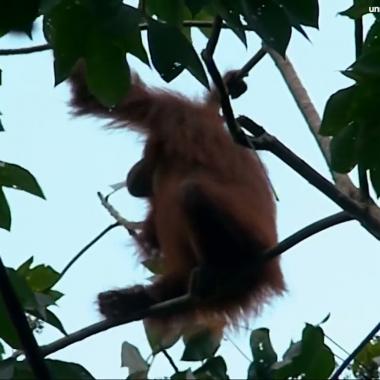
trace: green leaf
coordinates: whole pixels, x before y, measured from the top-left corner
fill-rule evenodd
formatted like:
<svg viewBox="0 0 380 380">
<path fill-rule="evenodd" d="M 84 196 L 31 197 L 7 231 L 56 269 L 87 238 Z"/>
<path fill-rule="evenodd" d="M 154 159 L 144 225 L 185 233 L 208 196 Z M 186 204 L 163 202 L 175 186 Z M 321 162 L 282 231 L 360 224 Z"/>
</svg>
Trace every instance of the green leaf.
<svg viewBox="0 0 380 380">
<path fill-rule="evenodd" d="M 8 32 L 24 33 L 28 36 L 31 37 L 34 22 L 38 15 L 39 0 L 2 0 L 1 4 L 0 19 L 0 31 L 4 34 Z"/>
<path fill-rule="evenodd" d="M 45 199 L 42 191 L 39 185 L 33 175 L 27 170 L 17 165 L 4 162 L 0 162 L 0 186 L 4 186 L 9 187 L 13 189 L 22 190 L 42 198 Z"/>
<path fill-rule="evenodd" d="M 51 373 L 56 380 L 65 380 L 69 379 L 82 380 L 95 379 L 89 372 L 89 371 L 82 366 L 76 363 L 60 361 L 61 360 L 45 359 L 45 361 Z"/>
<path fill-rule="evenodd" d="M 56 380 L 68 380 L 66 379 L 84 380 L 95 379 L 84 367 L 78 364 L 70 362 L 66 362 L 58 360 L 48 359 L 44 359 L 45 362 L 52 376 Z M 14 376 L 11 380 L 17 380 L 34 379 L 33 373 L 31 370 L 29 365 L 24 361 L 17 361 L 15 365 L 15 371 Z"/>
<path fill-rule="evenodd" d="M 249 27 L 251 27 L 263 40 L 269 47 L 271 47 L 285 57 L 285 52 L 291 37 L 291 26 L 288 18 L 283 8 L 272 0 L 243 0 L 243 15 Z"/>
<path fill-rule="evenodd" d="M 334 353 L 324 344 L 324 335 L 323 331 L 320 327 L 307 324 L 302 333 L 302 338 L 301 342 L 293 343 L 284 356 L 284 362 L 275 363 L 272 367 L 272 377 L 280 379 L 294 378 L 311 379 L 328 379 L 335 367 Z"/>
<path fill-rule="evenodd" d="M 55 6 L 59 4 L 62 0 L 40 0 L 39 11 L 41 14 L 45 14 L 51 11 Z"/>
<path fill-rule="evenodd" d="M 320 325 L 324 324 L 325 323 L 330 319 L 331 313 L 328 313 L 322 320 L 319 324 Z"/>
<path fill-rule="evenodd" d="M 350 124 L 354 119 L 354 111 L 357 102 L 356 100 L 357 86 L 351 86 L 349 87 L 338 91 L 329 98 L 326 105 L 323 116 L 321 126 L 319 133 L 324 136 L 334 136 Z"/>
<path fill-rule="evenodd" d="M 1 118 L 0 121 L 0 132 L 4 132 L 5 131 Z"/>
<path fill-rule="evenodd" d="M 53 301 L 50 297 L 45 294 L 37 292 L 34 292 L 35 297 L 37 305 L 34 311 L 32 312 L 36 312 L 38 318 L 44 320 L 47 318 L 46 315 L 46 311 L 48 306 L 54 305 Z"/>
<path fill-rule="evenodd" d="M 104 104 L 110 106 L 121 100 L 121 94 L 125 95 L 128 88 L 129 78 L 129 70 L 125 57 L 126 53 L 131 53 L 145 63 L 149 64 L 147 54 L 142 43 L 139 25 L 142 16 L 140 11 L 135 8 L 123 4 L 121 0 L 113 0 L 97 2 L 86 0 L 63 0 L 44 17 L 44 35 L 53 47 L 55 60 L 55 81 L 57 85 L 67 78 L 77 61 L 82 58 L 86 59 L 94 87 L 92 89 Z M 98 79 L 98 73 L 106 71 L 105 79 Z M 105 84 L 108 77 L 108 85 Z M 101 67 L 93 67 L 97 65 Z"/>
<path fill-rule="evenodd" d="M 369 13 L 369 9 L 371 5 L 375 5 L 373 0 L 355 0 L 353 5 L 344 11 L 340 12 L 339 14 L 355 19 L 359 18 L 368 13 Z"/>
<path fill-rule="evenodd" d="M 65 295 L 64 294 L 60 292 L 55 290 L 50 289 L 46 291 L 45 290 L 45 294 L 47 294 L 54 302 L 55 303 L 61 298 Z"/>
<path fill-rule="evenodd" d="M 20 302 L 24 308 L 35 307 L 37 306 L 36 300 L 33 292 L 24 278 L 19 275 L 13 268 L 7 268 L 7 273 L 11 282 L 12 286 L 16 293 Z"/>
<path fill-rule="evenodd" d="M 331 166 L 334 171 L 341 173 L 347 173 L 351 171 L 355 166 L 358 162 L 358 153 L 357 149 L 358 133 L 358 129 L 357 125 L 353 122 L 346 127 L 342 130 L 335 136 L 333 138 L 330 145 L 331 147 Z"/>
<path fill-rule="evenodd" d="M 152 63 L 162 78 L 166 81 L 170 81 L 180 74 L 185 68 L 196 78 L 208 88 L 208 82 L 206 74 L 200 60 L 191 43 L 179 29 L 173 26 L 154 20 L 151 17 L 148 21 L 148 40 Z"/>
<path fill-rule="evenodd" d="M 277 355 L 273 348 L 270 338 L 269 329 L 265 328 L 258 328 L 260 329 L 253 330 L 250 337 L 250 345 L 252 353 L 254 359 L 253 363 L 249 366 L 248 377 L 250 379 L 265 379 L 270 377 L 270 368 L 277 360 Z"/>
<path fill-rule="evenodd" d="M 0 187 L 0 228 L 6 229 L 6 230 L 10 231 L 11 225 L 11 213 L 9 205 L 5 195 L 3 191 L 2 187 Z"/>
<path fill-rule="evenodd" d="M 243 25 L 241 21 L 241 10 L 240 6 L 238 2 L 234 2 L 223 0 L 214 0 L 215 13 L 221 16 L 226 23 L 231 29 L 234 33 L 242 42 L 247 47 L 247 40 L 245 31 Z"/>
<path fill-rule="evenodd" d="M 190 11 L 192 15 L 193 19 L 196 15 L 198 20 L 199 14 L 204 7 L 208 5 L 212 1 L 210 0 L 185 0 L 185 3 L 187 7 Z"/>
<path fill-rule="evenodd" d="M 128 342 L 124 341 L 122 345 L 121 356 L 121 367 L 127 367 L 129 371 L 128 379 L 132 379 L 135 378 L 130 375 L 139 374 L 140 378 L 146 378 L 148 373 L 149 367 L 148 363 L 144 360 L 139 351 L 138 348 Z"/>
<path fill-rule="evenodd" d="M 11 268 L 7 268 L 7 274 L 14 290 L 15 291 L 19 301 L 24 309 L 32 308 L 32 309 L 37 307 L 36 299 L 32 291 L 29 287 L 27 283 L 15 270 Z M 0 296 L 0 339 L 3 339 L 7 344 L 16 349 L 21 348 L 17 333 L 10 318 L 8 313 L 7 308 L 1 295 Z"/>
<path fill-rule="evenodd" d="M 370 341 L 362 350 L 356 357 L 353 363 L 352 368 L 353 374 L 356 376 L 354 377 L 359 379 L 376 378 L 376 372 L 378 371 L 380 354 L 380 338 L 377 337 Z"/>
<path fill-rule="evenodd" d="M 52 298 L 45 294 L 39 293 L 35 293 L 36 298 L 37 302 L 37 307 L 32 310 L 28 310 L 28 313 L 56 328 L 65 335 L 67 335 L 67 333 L 58 317 L 54 313 L 46 308 L 54 304 L 54 302 Z"/>
<path fill-rule="evenodd" d="M 193 372 L 197 379 L 203 379 L 209 377 L 212 379 L 225 380 L 229 379 L 227 372 L 227 366 L 224 360 L 221 356 L 218 356 L 207 359 L 205 363 L 200 367 Z"/>
<path fill-rule="evenodd" d="M 17 270 L 16 270 L 19 275 L 25 278 L 29 272 L 32 264 L 34 260 L 34 257 L 32 256 L 28 259 L 17 268 Z"/>
<path fill-rule="evenodd" d="M 379 20 L 376 20 L 372 25 L 369 30 L 366 36 L 363 48 L 362 55 L 363 53 L 365 54 L 374 50 L 380 48 L 380 24 Z"/>
<path fill-rule="evenodd" d="M 183 339 L 185 347 L 181 360 L 186 361 L 200 361 L 212 357 L 215 353 L 219 347 L 222 336 L 222 334 L 215 335 L 215 332 L 207 328 L 203 328 L 196 332 L 197 333 L 184 334 Z"/>
<path fill-rule="evenodd" d="M 380 48 L 372 48 L 360 56 L 356 62 L 347 70 L 357 81 L 365 80 L 378 81 L 380 80 Z"/>
<path fill-rule="evenodd" d="M 95 95 L 102 104 L 110 107 L 114 106 L 122 100 L 126 95 L 128 91 L 130 83 L 130 75 L 128 63 L 126 61 L 124 52 L 119 48 L 110 44 L 100 36 L 92 35 L 89 44 L 85 60 L 86 62 L 86 79 L 91 93 Z"/>
<path fill-rule="evenodd" d="M 147 0 L 147 7 L 150 15 L 156 15 L 159 19 L 176 26 L 182 26 L 182 22 L 184 18 L 185 12 L 185 5 L 184 0 Z"/>
<path fill-rule="evenodd" d="M 26 279 L 29 285 L 33 291 L 38 292 L 43 292 L 51 288 L 57 281 L 59 277 L 59 273 L 52 268 L 50 265 L 40 264 L 29 270 L 29 271 L 26 275 Z"/>
<path fill-rule="evenodd" d="M 45 290 L 45 294 L 47 294 L 54 302 L 55 303 L 61 298 L 65 295 L 64 294 L 60 292 L 55 290 L 50 289 L 46 291 Z"/>
<path fill-rule="evenodd" d="M 271 378 L 278 379 L 290 379 L 297 378 L 298 374 L 302 374 L 302 364 L 300 359 L 302 352 L 302 342 L 297 342 L 295 343 L 291 342 L 290 346 L 283 356 L 283 361 L 277 362 L 272 365 L 271 370 Z"/>
<path fill-rule="evenodd" d="M 211 23 L 211 26 L 214 18 L 214 15 L 207 10 L 203 9 L 197 15 L 196 20 L 199 21 L 207 21 Z M 208 27 L 202 27 L 198 29 L 202 32 L 202 33 L 207 39 L 210 38 L 210 37 L 212 33 L 212 28 Z"/>
<path fill-rule="evenodd" d="M 119 4 L 122 5 L 112 12 L 107 18 L 102 20 L 103 21 L 102 28 L 106 37 L 112 45 L 119 46 L 124 51 L 133 55 L 139 59 L 145 64 L 149 65 L 149 61 L 147 53 L 142 43 L 141 32 L 139 24 L 142 20 L 141 12 L 135 8 L 124 4 Z"/>
<path fill-rule="evenodd" d="M 163 329 L 163 325 L 158 323 L 151 319 L 144 319 L 143 322 L 147 339 L 154 355 L 165 349 L 167 349 L 173 346 L 179 339 L 181 335 L 181 324 L 171 323 L 164 327 Z"/>
<path fill-rule="evenodd" d="M 314 326 L 307 324 L 303 331 L 302 338 L 302 359 L 304 363 L 306 362 L 305 370 L 306 378 L 311 379 L 320 379 L 329 378 L 335 367 L 334 353 L 324 344 L 324 335 L 323 330 L 319 327 Z"/>
<path fill-rule="evenodd" d="M 283 6 L 286 12 L 291 19 L 296 22 L 297 25 L 303 25 L 318 28 L 319 8 L 318 0 L 307 0 L 309 1 L 301 0 L 276 0 L 276 3 Z"/>
<path fill-rule="evenodd" d="M 62 323 L 59 319 L 54 313 L 49 310 L 46 310 L 46 317 L 44 320 L 45 322 L 54 327 L 58 329 L 63 334 L 67 336 L 68 334 L 64 327 Z"/>
<path fill-rule="evenodd" d="M 67 78 L 76 62 L 85 54 L 88 36 L 92 28 L 91 23 L 92 19 L 85 0 L 80 0 L 76 1 L 70 0 L 62 0 L 45 15 L 43 26 L 45 39 L 53 46 L 54 58 L 55 84 L 57 85 Z"/>
</svg>

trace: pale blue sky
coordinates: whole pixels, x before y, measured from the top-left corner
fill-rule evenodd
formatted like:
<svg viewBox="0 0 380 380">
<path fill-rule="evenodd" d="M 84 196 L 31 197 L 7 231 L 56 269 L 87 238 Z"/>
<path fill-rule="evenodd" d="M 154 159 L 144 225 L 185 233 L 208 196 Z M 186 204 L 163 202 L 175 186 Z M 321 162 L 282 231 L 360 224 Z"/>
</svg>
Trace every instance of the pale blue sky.
<svg viewBox="0 0 380 380">
<path fill-rule="evenodd" d="M 6 132 L 0 135 L 0 159 L 19 164 L 29 169 L 37 178 L 47 197 L 47 202 L 17 191 L 7 191 L 13 215 L 12 233 L 0 231 L 3 258 L 7 266 L 16 266 L 34 254 L 36 263 L 47 263 L 59 270 L 90 240 L 113 221 L 97 200 L 96 191 L 108 191 L 108 186 L 123 179 L 129 168 L 140 157 L 141 142 L 134 133 L 105 131 L 100 127 L 105 123 L 94 119 L 72 119 L 67 106 L 69 91 L 65 83 L 53 88 L 52 57 L 50 51 L 29 55 L 0 58 L 0 66 L 3 71 L 3 85 L 0 89 L 0 108 Z M 378 273 L 380 266 L 380 247 L 377 241 L 366 233 L 357 223 L 351 222 L 334 228 L 306 241 L 284 254 L 282 262 L 289 293 L 265 309 L 261 316 L 251 321 L 251 328 L 269 327 L 275 348 L 280 354 L 286 349 L 291 339 L 298 340 L 305 322 L 317 323 L 330 312 L 331 317 L 324 327 L 327 334 L 350 351 L 378 320 Z M 138 283 L 148 274 L 137 265 L 129 237 L 121 228 L 110 233 L 85 255 L 65 276 L 58 288 L 66 294 L 56 311 L 69 333 L 99 320 L 94 301 L 98 292 L 114 287 Z M 320 113 L 330 94 L 351 83 L 338 72 L 354 61 L 353 24 L 336 13 L 350 6 L 350 0 L 322 1 L 321 5 L 320 31 L 308 30 L 311 43 L 294 32 L 288 53 Z M 249 93 L 233 103 L 237 114 L 248 114 L 324 175 L 328 173 L 317 147 L 279 74 L 267 56 L 253 71 L 248 79 Z M 278 230 L 281 239 L 314 221 L 339 210 L 335 205 L 277 159 L 265 153 L 261 154 L 280 200 L 278 204 Z M 150 352 L 140 322 L 110 330 L 60 351 L 51 357 L 82 363 L 97 378 L 126 378 L 127 370 L 120 368 L 120 345 L 125 339 L 138 346 L 146 358 Z M 250 35 L 248 52 L 230 32 L 224 32 L 217 53 L 217 61 L 223 71 L 241 66 L 259 47 L 259 39 Z M 227 360 L 230 377 L 244 377 L 249 363 L 229 342 L 225 342 L 220 352 Z M 144 203 L 131 197 L 125 192 L 119 192 L 114 199 L 118 209 L 129 219 L 140 219 L 144 212 Z M 201 95 L 203 88 L 190 75 L 184 74 L 168 86 L 191 96 Z M 41 34 L 37 32 L 33 41 L 23 38 L 1 38 L 0 48 L 28 46 L 44 42 Z M 132 58 L 131 63 L 148 84 L 166 86 L 158 76 Z M 164 357 L 158 357 L 152 369 L 154 376 L 170 375 L 172 371 Z M 228 334 L 250 356 L 247 332 L 243 330 L 240 334 Z M 47 327 L 38 338 L 42 345 L 61 336 L 56 330 Z M 205 45 L 205 39 L 198 33 L 193 33 L 198 51 Z M 176 362 L 182 352 L 179 347 L 172 352 Z M 332 345 L 339 356 L 346 356 Z"/>
</svg>

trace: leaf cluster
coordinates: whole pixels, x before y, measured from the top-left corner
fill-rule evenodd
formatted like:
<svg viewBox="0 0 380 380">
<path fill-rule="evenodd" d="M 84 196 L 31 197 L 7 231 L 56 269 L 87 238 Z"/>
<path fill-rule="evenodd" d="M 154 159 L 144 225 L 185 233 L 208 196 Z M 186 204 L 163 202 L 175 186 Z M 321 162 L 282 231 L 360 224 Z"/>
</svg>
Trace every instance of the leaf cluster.
<svg viewBox="0 0 380 380">
<path fill-rule="evenodd" d="M 376 194 L 380 196 L 380 157 L 379 153 L 380 139 L 380 118 L 379 114 L 380 100 L 380 22 L 379 13 L 373 13 L 375 19 L 366 37 L 361 54 L 357 58 L 347 69 L 341 72 L 355 82 L 352 86 L 338 91 L 329 98 L 325 108 L 320 133 L 325 136 L 333 136 L 331 144 L 332 167 L 336 172 L 347 173 L 358 165 L 369 171 L 371 181 Z M 357 19 L 370 12 L 371 6 L 375 6 L 378 2 L 370 0 L 354 1 L 353 6 L 341 13 L 353 19 Z"/>
</svg>

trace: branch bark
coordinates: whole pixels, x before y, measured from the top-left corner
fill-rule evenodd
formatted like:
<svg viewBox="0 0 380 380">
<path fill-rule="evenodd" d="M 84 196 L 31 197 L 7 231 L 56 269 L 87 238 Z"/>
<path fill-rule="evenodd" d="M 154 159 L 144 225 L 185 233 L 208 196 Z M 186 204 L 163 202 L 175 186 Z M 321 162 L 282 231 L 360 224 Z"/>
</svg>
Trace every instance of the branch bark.
<svg viewBox="0 0 380 380">
<path fill-rule="evenodd" d="M 380 210 L 376 205 L 367 203 L 361 203 L 350 197 L 345 193 L 341 191 L 304 161 L 273 136 L 266 132 L 264 128 L 260 126 L 252 120 L 245 116 L 240 116 L 237 120 L 241 126 L 254 135 L 251 141 L 255 148 L 259 150 L 267 150 L 271 152 L 279 158 L 310 183 L 334 202 L 349 214 L 361 223 L 361 225 L 377 239 L 380 240 Z"/>
<path fill-rule="evenodd" d="M 41 347 L 42 356 L 47 356 L 56 352 L 70 345 L 85 339 L 96 334 L 117 326 L 135 321 L 141 320 L 145 318 L 174 313 L 196 306 L 196 299 L 191 296 L 191 294 L 187 294 L 182 296 L 163 302 L 154 305 L 144 310 L 132 313 L 126 318 L 118 320 L 104 320 L 84 328 L 68 335 L 51 343 Z M 290 236 L 281 242 L 275 247 L 264 253 L 263 257 L 263 261 L 270 260 L 280 255 L 302 241 L 315 234 L 338 224 L 352 220 L 351 216 L 344 212 L 340 212 L 313 223 Z"/>
<path fill-rule="evenodd" d="M 312 135 L 316 141 L 324 158 L 331 173 L 333 179 L 339 189 L 356 200 L 360 200 L 360 192 L 353 184 L 348 175 L 337 173 L 331 170 L 330 138 L 319 135 L 319 131 L 321 123 L 321 119 L 300 79 L 297 74 L 292 64 L 287 57 L 286 60 L 279 54 L 271 48 L 265 47 L 282 76 L 288 88 L 307 124 Z"/>
</svg>

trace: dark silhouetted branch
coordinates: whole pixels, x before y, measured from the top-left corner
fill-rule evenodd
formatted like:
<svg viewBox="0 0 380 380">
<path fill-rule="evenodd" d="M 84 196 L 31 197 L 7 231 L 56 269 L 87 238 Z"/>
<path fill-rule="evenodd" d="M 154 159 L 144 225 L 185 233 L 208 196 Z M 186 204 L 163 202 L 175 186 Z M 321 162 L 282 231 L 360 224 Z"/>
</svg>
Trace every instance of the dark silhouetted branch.
<svg viewBox="0 0 380 380">
<path fill-rule="evenodd" d="M 41 353 L 40 347 L 39 347 L 29 326 L 26 316 L 9 279 L 9 278 L 5 267 L 0 257 L 0 294 L 2 297 L 10 318 L 15 328 L 22 346 L 26 359 L 30 366 L 34 374 L 36 379 L 52 380 L 52 378 Z"/>
<path fill-rule="evenodd" d="M 344 211 L 342 211 L 322 219 L 311 224 L 298 231 L 287 238 L 283 240 L 275 247 L 266 252 L 265 255 L 266 259 L 270 259 L 278 256 L 293 247 L 299 243 L 316 234 L 322 231 L 339 224 L 350 221 L 355 219 L 350 215 Z"/>
<path fill-rule="evenodd" d="M 333 380 L 338 380 L 340 376 L 343 372 L 356 357 L 379 331 L 380 331 L 380 322 L 379 322 L 360 343 L 344 361 L 337 369 L 330 379 Z"/>
<path fill-rule="evenodd" d="M 252 120 L 245 116 L 240 116 L 237 120 L 240 125 L 255 136 L 250 140 L 256 149 L 268 150 L 284 162 L 300 175 L 354 218 L 360 222 L 363 227 L 380 241 L 380 210 L 375 205 L 371 206 L 366 203 L 362 204 L 353 199 L 338 189 L 329 181 L 325 178 L 273 136 L 267 133 L 264 128 L 260 126 Z"/>
<path fill-rule="evenodd" d="M 87 244 L 74 256 L 64 268 L 60 274 L 56 282 L 56 283 L 61 280 L 64 275 L 80 257 L 96 243 L 111 230 L 119 226 L 122 226 L 117 222 L 107 227 L 99 234 Z"/>
<path fill-rule="evenodd" d="M 220 33 L 222 22 L 221 17 L 216 17 L 212 33 L 205 49 L 202 51 L 201 55 L 214 84 L 219 95 L 220 103 L 225 121 L 230 132 L 235 141 L 241 144 L 248 144 L 248 142 L 236 121 L 227 90 L 222 77 L 215 63 L 213 56 Z"/>
<path fill-rule="evenodd" d="M 104 320 L 89 326 L 82 329 L 47 345 L 41 347 L 42 356 L 47 356 L 74 343 L 78 342 L 82 340 L 98 333 L 120 325 L 144 319 L 144 318 L 158 316 L 186 310 L 192 307 L 194 303 L 194 298 L 188 295 L 184 295 L 164 302 L 158 303 L 144 310 L 132 313 L 126 318 L 118 320 Z"/>
</svg>

